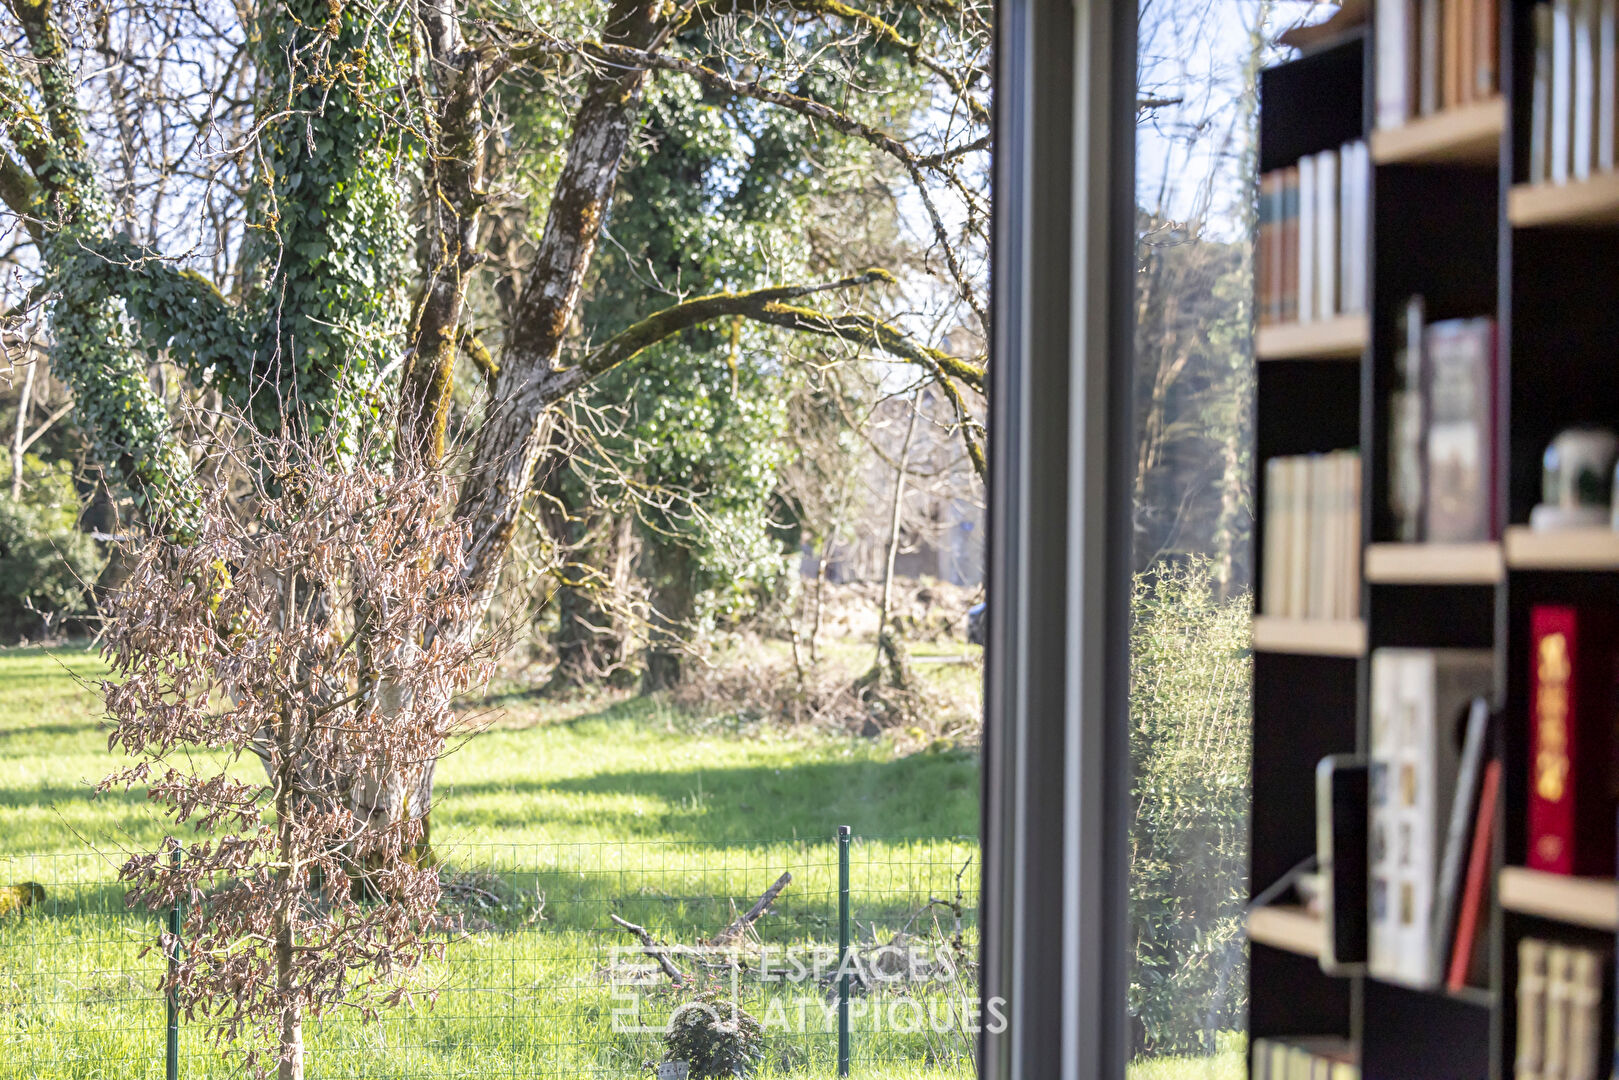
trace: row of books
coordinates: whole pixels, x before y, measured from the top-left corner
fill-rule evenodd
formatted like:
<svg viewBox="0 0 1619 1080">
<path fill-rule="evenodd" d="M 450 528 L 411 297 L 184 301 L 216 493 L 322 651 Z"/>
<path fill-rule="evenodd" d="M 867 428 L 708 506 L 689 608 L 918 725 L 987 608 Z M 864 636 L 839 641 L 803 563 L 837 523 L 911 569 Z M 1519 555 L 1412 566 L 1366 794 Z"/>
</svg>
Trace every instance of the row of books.
<svg viewBox="0 0 1619 1080">
<path fill-rule="evenodd" d="M 1401 127 L 1413 119 L 1493 97 L 1498 91 L 1499 13 L 1496 0 L 1376 0 L 1376 126 L 1385 129 Z"/>
<path fill-rule="evenodd" d="M 1367 965 L 1372 976 L 1426 990 L 1443 985 L 1452 990 L 1485 983 L 1492 839 L 1501 775 L 1500 762 L 1490 758 L 1490 712 L 1484 701 L 1493 688 L 1493 654 L 1490 650 L 1382 648 L 1372 654 L 1368 864 L 1370 881 Z M 1456 718 L 1466 716 L 1461 745 L 1454 736 Z"/>
<path fill-rule="evenodd" d="M 1369 230 L 1370 157 L 1365 142 L 1357 141 L 1302 158 L 1296 165 L 1267 172 L 1260 177 L 1259 234 L 1256 252 L 1256 288 L 1259 323 L 1307 322 L 1363 311 L 1366 307 L 1366 240 Z"/>
<path fill-rule="evenodd" d="M 1517 1034 L 1514 1076 L 1518 1080 L 1597 1080 L 1599 1073 L 1603 987 L 1607 953 L 1596 949 L 1525 937 L 1518 942 L 1517 1009 Z"/>
<path fill-rule="evenodd" d="M 1360 518 L 1360 458 L 1357 450 L 1343 450 L 1330 453 L 1270 458 L 1265 466 L 1262 614 L 1296 618 L 1335 619 L 1355 617 L 1359 612 Z"/>
<path fill-rule="evenodd" d="M 1340 1036 L 1306 1036 L 1286 1038 L 1260 1038 L 1253 1042 L 1251 1080 L 1359 1080 L 1360 1070 L 1354 1046 L 1349 1040 Z"/>
<path fill-rule="evenodd" d="M 1614 170 L 1619 149 L 1619 20 L 1619 0 L 1556 0 L 1533 7 L 1534 46 L 1528 182 L 1559 184 Z"/>
<path fill-rule="evenodd" d="M 1495 469 L 1496 329 L 1490 318 L 1454 319 L 1426 323 L 1423 298 L 1411 298 L 1401 316 L 1390 405 L 1388 498 L 1395 539 L 1404 542 L 1469 542 L 1491 540 L 1497 522 Z"/>
</svg>

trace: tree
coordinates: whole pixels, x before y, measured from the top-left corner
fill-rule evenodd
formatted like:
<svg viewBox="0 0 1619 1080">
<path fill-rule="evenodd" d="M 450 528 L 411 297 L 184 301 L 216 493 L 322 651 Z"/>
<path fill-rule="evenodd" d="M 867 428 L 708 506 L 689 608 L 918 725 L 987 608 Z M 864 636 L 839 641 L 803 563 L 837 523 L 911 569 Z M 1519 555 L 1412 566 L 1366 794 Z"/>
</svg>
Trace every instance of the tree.
<svg viewBox="0 0 1619 1080">
<path fill-rule="evenodd" d="M 113 672 L 104 688 L 112 742 L 137 760 L 104 780 L 100 788 L 144 784 L 177 824 L 190 823 L 205 836 L 184 850 L 134 854 L 120 870 L 136 901 L 160 907 L 186 903 L 185 959 L 167 987 L 189 1016 L 210 1019 L 223 1039 L 250 1038 L 247 1068 L 295 1080 L 303 1075 L 303 1021 L 339 1003 L 372 1008 L 408 997 L 404 974 L 443 946 L 430 935 L 439 893 L 437 868 L 419 856 L 426 837 L 425 807 L 415 802 L 460 723 L 450 704 L 455 694 L 487 679 L 498 642 L 429 635 L 429 628 L 466 617 L 474 600 L 459 587 L 455 561 L 467 527 L 449 517 L 454 489 L 436 473 L 389 474 L 369 464 L 345 469 L 335 433 L 313 446 L 291 440 L 264 445 L 246 517 L 223 479 L 203 486 L 184 541 L 157 536 L 132 551 L 130 580 L 110 601 L 103 651 Z M 249 781 L 233 764 L 257 758 L 264 778 Z"/>
<path fill-rule="evenodd" d="M 984 357 L 953 355 L 912 335 L 912 324 L 856 304 L 897 281 L 885 268 L 848 270 L 827 280 L 735 290 L 724 283 L 637 318 L 605 341 L 579 338 L 579 302 L 652 79 L 715 96 L 724 109 L 760 109 L 799 119 L 891 161 L 906 178 L 936 275 L 930 290 L 984 326 L 982 262 L 986 245 L 987 6 L 919 0 L 863 9 L 813 0 L 619 0 L 491 11 L 435 0 L 403 8 L 311 0 L 278 0 L 228 31 L 228 11 L 182 7 L 180 24 L 153 22 L 143 8 L 107 12 L 112 24 L 144 26 L 137 48 L 156 58 L 187 57 L 174 95 L 110 97 L 144 113 L 122 132 L 189 132 L 177 153 L 145 153 L 141 169 L 179 189 L 235 192 L 247 224 L 233 233 L 227 214 L 216 251 L 190 260 L 120 228 L 96 151 L 97 115 L 76 93 L 81 61 L 100 46 L 58 18 L 50 0 L 7 0 L 17 45 L 0 74 L 0 115 L 5 116 L 0 197 L 25 225 L 36 250 L 50 326 L 52 369 L 70 386 L 100 461 L 130 489 L 146 516 L 179 541 L 197 533 L 200 498 L 193 463 L 146 376 L 147 361 L 162 357 L 196 386 L 235 402 L 263 429 L 313 435 L 353 458 L 392 400 L 393 476 L 448 470 L 460 478 L 454 513 L 465 543 L 450 561 L 467 602 L 424 632 L 424 641 L 470 642 L 488 609 L 541 458 L 570 452 L 550 437 L 554 410 L 604 374 L 683 332 L 735 318 L 827 339 L 917 367 L 954 406 L 959 429 L 982 472 L 982 432 L 963 395 L 984 390 Z M 541 225 L 516 259 L 511 302 L 490 348 L 466 323 L 467 297 L 489 254 L 484 209 L 505 177 L 501 97 L 520 79 L 556 98 L 567 123 Z M 861 80 L 859 58 L 879 53 L 925 73 L 933 106 L 926 123 L 890 128 L 881 93 Z M 455 365 L 463 353 L 483 370 L 490 390 L 462 458 L 446 459 Z M 233 265 L 230 282 L 211 282 L 201 271 L 210 260 Z M 115 50 L 115 72 L 143 70 Z M 798 46 L 816 35 L 832 44 L 812 52 Z"/>
</svg>

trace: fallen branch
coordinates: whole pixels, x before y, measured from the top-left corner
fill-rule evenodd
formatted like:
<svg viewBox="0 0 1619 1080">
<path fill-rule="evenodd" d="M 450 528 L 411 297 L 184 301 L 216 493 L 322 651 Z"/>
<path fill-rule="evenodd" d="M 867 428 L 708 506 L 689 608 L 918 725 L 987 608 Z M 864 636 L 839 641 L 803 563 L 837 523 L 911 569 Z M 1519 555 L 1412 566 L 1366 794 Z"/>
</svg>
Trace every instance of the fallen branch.
<svg viewBox="0 0 1619 1080">
<path fill-rule="evenodd" d="M 765 913 L 781 892 L 792 880 L 791 872 L 784 872 L 749 910 L 739 917 L 711 940 L 710 944 L 714 946 L 726 946 L 731 944 Z"/>
<path fill-rule="evenodd" d="M 643 945 L 645 955 L 655 960 L 663 971 L 672 981 L 676 988 L 682 988 L 686 985 L 684 975 L 668 958 L 668 947 L 658 944 L 649 932 L 645 928 L 627 921 L 615 914 L 609 914 L 611 921 L 622 929 L 635 935 Z"/>
</svg>

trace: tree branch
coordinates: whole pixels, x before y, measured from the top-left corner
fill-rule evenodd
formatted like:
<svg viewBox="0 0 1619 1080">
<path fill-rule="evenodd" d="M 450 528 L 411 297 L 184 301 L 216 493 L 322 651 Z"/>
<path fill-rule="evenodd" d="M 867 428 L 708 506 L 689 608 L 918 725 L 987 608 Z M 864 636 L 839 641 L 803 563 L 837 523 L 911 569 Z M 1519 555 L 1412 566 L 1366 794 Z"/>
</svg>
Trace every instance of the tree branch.
<svg viewBox="0 0 1619 1080">
<path fill-rule="evenodd" d="M 559 371 L 548 388 L 547 397 L 556 401 L 600 374 L 633 358 L 644 350 L 683 331 L 722 318 L 739 316 L 794 331 L 830 337 L 878 350 L 894 358 L 923 368 L 946 396 L 960 423 L 970 459 L 981 478 L 987 471 L 978 428 L 955 382 L 961 382 L 982 395 L 985 391 L 985 367 L 924 344 L 892 324 L 863 312 L 832 314 L 790 302 L 804 297 L 894 279 L 885 270 L 871 269 L 833 282 L 816 285 L 777 286 L 739 293 L 717 293 L 690 299 L 648 316 L 592 350 L 578 365 Z"/>
</svg>

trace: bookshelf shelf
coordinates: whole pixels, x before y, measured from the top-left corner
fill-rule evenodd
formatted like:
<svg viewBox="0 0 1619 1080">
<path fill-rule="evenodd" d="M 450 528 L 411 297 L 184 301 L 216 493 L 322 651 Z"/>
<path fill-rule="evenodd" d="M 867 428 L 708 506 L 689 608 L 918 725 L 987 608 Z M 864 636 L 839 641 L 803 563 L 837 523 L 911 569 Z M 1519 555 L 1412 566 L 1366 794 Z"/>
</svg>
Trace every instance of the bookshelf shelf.
<svg viewBox="0 0 1619 1080">
<path fill-rule="evenodd" d="M 1498 160 L 1506 113 L 1504 101 L 1498 97 L 1489 100 L 1460 106 L 1418 119 L 1400 128 L 1374 130 L 1370 138 L 1371 155 L 1375 163 L 1489 164 Z"/>
<path fill-rule="evenodd" d="M 1303 619 L 1261 615 L 1254 618 L 1252 629 L 1252 646 L 1256 651 L 1265 652 L 1342 657 L 1358 657 L 1366 650 L 1366 624 L 1360 619 L 1329 620 Z"/>
<path fill-rule="evenodd" d="M 1494 543 L 1445 544 L 1394 543 L 1373 543 L 1365 549 L 1364 575 L 1368 581 L 1385 584 L 1469 584 L 1492 585 L 1500 581 L 1505 573 L 1501 545 Z"/>
<path fill-rule="evenodd" d="M 1619 224 L 1619 173 L 1610 173 L 1559 185 L 1549 184 L 1517 184 L 1509 191 L 1508 214 L 1510 223 L 1517 227 L 1595 225 Z"/>
<path fill-rule="evenodd" d="M 1248 913 L 1248 932 L 1251 941 L 1307 957 L 1319 957 L 1324 943 L 1322 921 L 1301 906 L 1278 905 L 1255 908 Z"/>
<path fill-rule="evenodd" d="M 1358 359 L 1365 349 L 1369 335 L 1369 322 L 1363 313 L 1304 323 L 1287 323 L 1259 327 L 1255 340 L 1255 357 L 1260 360 L 1315 359 L 1332 360 Z"/>
<path fill-rule="evenodd" d="M 1619 883 L 1611 879 L 1579 878 L 1508 866 L 1501 869 L 1498 879 L 1500 902 L 1504 909 L 1556 921 L 1610 932 L 1619 930 Z"/>
<path fill-rule="evenodd" d="M 1599 527 L 1548 532 L 1537 532 L 1525 526 L 1513 526 L 1506 531 L 1504 542 L 1507 564 L 1511 569 L 1582 571 L 1619 570 L 1619 532 Z"/>
</svg>

